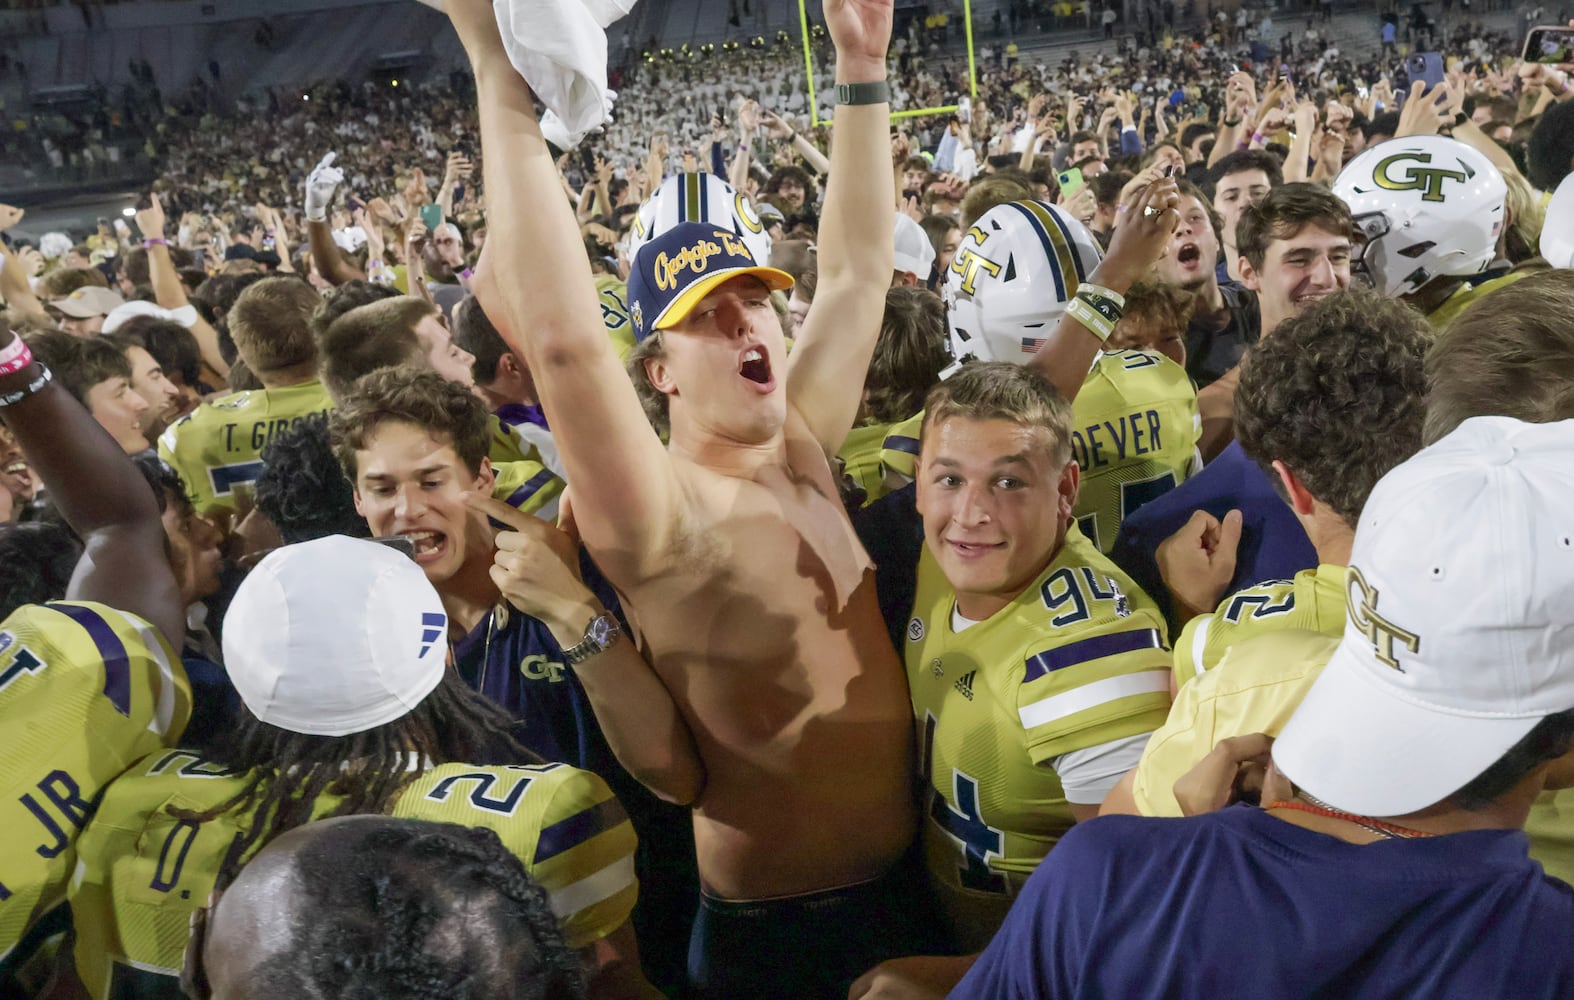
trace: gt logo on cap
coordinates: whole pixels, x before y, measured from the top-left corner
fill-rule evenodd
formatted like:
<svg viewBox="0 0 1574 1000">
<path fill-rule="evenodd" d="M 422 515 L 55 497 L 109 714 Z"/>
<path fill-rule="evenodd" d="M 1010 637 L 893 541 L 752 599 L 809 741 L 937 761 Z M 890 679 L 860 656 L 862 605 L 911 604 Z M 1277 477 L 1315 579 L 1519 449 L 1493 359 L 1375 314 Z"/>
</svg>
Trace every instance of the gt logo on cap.
<svg viewBox="0 0 1574 1000">
<path fill-rule="evenodd" d="M 1419 654 L 1420 639 L 1417 634 L 1399 627 L 1376 613 L 1379 591 L 1368 584 L 1360 570 L 1352 564 L 1349 568 L 1347 602 L 1348 612 L 1352 623 L 1365 634 L 1372 643 L 1378 660 L 1397 671 L 1405 673 L 1397 658 L 1395 645 L 1396 641 L 1412 654 Z"/>
</svg>

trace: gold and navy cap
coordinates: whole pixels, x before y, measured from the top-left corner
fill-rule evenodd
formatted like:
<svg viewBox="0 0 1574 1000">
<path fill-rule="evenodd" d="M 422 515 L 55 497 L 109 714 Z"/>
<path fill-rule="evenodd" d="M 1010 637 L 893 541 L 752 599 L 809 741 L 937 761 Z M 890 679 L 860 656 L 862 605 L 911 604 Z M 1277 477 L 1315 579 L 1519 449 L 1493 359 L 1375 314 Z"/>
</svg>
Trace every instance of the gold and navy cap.
<svg viewBox="0 0 1574 1000">
<path fill-rule="evenodd" d="M 772 290 L 790 290 L 794 279 L 784 271 L 759 265 L 738 235 L 709 223 L 680 223 L 640 248 L 632 262 L 627 285 L 628 303 L 636 341 L 642 341 L 656 330 L 667 329 L 681 322 L 702 299 L 723 282 L 742 275 L 755 275 Z"/>
</svg>

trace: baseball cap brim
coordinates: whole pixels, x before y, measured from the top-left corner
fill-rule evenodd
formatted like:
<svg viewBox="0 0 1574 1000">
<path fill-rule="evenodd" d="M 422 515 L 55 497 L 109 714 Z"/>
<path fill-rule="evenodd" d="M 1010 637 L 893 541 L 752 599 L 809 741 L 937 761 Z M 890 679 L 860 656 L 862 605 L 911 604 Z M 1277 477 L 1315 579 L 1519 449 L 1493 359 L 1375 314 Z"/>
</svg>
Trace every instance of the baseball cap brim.
<svg viewBox="0 0 1574 1000">
<path fill-rule="evenodd" d="M 86 301 L 72 302 L 63 299 L 50 304 L 51 308 L 69 317 L 77 319 L 84 319 L 107 314 L 107 312 Z"/>
<path fill-rule="evenodd" d="M 1393 669 L 1376 661 L 1370 642 L 1364 635 L 1347 632 L 1317 680 L 1313 684 L 1274 744 L 1273 761 L 1293 783 L 1334 808 L 1368 816 L 1405 816 L 1443 801 L 1485 771 L 1540 722 L 1542 716 L 1482 717 L 1404 697 L 1398 687 L 1377 681 L 1375 673 Z"/>
<path fill-rule="evenodd" d="M 758 266 L 721 269 L 705 275 L 686 288 L 666 306 L 651 325 L 653 329 L 669 329 L 682 321 L 714 289 L 727 281 L 740 276 L 753 276 L 759 278 L 771 291 L 789 291 L 794 285 L 794 279 L 785 272 L 774 268 Z"/>
</svg>

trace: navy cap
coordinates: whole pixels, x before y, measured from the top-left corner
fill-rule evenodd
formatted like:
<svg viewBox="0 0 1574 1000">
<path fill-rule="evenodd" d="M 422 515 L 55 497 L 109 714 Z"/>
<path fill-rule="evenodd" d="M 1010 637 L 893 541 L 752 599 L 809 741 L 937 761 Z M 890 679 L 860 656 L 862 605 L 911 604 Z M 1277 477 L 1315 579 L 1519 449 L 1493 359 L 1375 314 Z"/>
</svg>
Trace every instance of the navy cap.
<svg viewBox="0 0 1574 1000">
<path fill-rule="evenodd" d="M 786 272 L 759 265 L 741 239 L 730 231 L 708 223 L 681 223 L 642 246 L 632 262 L 627 285 L 628 303 L 636 341 L 642 341 L 656 330 L 667 329 L 681 322 L 716 286 L 740 275 L 755 275 L 771 289 L 784 291 L 793 287 L 793 279 Z"/>
</svg>

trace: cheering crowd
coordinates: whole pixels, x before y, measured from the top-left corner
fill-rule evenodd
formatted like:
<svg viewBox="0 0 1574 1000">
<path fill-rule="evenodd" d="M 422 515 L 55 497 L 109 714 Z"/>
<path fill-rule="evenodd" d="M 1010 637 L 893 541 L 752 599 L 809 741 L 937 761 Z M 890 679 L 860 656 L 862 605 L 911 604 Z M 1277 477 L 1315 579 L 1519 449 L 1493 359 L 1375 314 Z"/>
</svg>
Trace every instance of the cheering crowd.
<svg viewBox="0 0 1574 1000">
<path fill-rule="evenodd" d="M 175 142 L 132 220 L 0 252 L 0 727 L 9 847 L 0 853 L 0 993 L 33 997 L 529 997 L 860 998 L 1141 996 L 1570 997 L 1574 989 L 1574 512 L 1574 236 L 1574 66 L 1501 58 L 1506 43 L 1468 28 L 1431 83 L 1316 47 L 1237 62 L 1250 31 L 1193 43 L 1155 35 L 1121 63 L 1025 65 L 1002 54 L 978 96 L 879 0 L 826 0 L 822 128 L 808 127 L 800 77 L 769 50 L 716 53 L 717 73 L 655 59 L 624 81 L 615 124 L 574 150 L 549 143 L 487 4 L 448 4 L 473 73 L 445 91 L 399 96 L 341 86 L 316 101 L 258 103 L 229 136 L 199 151 Z M 892 108 L 912 101 L 960 107 L 893 128 Z M 0 204 L 0 232 L 26 216 Z"/>
</svg>

